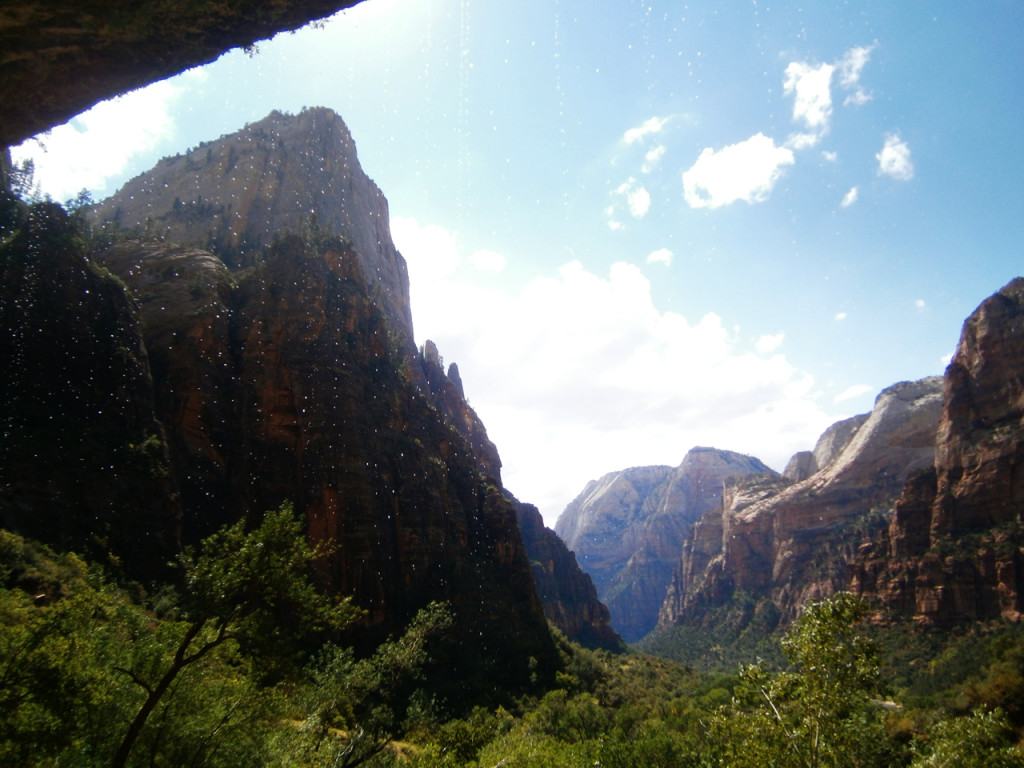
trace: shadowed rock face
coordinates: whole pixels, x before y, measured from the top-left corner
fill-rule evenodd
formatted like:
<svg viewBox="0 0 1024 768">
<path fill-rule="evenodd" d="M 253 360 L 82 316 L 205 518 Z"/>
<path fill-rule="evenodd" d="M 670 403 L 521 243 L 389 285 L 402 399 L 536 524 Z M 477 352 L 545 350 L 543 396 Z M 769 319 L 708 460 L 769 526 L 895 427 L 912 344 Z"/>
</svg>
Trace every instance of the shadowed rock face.
<svg viewBox="0 0 1024 768">
<path fill-rule="evenodd" d="M 104 563 L 114 554 L 141 577 L 155 577 L 178 540 L 180 517 L 163 426 L 155 417 L 153 380 L 142 330 L 140 307 L 115 277 L 88 261 L 83 244 L 62 209 L 52 204 L 40 204 L 29 214 L 21 205 L 0 206 L 0 232 L 19 231 L 0 248 L 0 384 L 0 525 L 61 547 L 74 548 Z"/>
<path fill-rule="evenodd" d="M 695 448 L 688 453 L 679 467 L 642 467 L 611 473 L 589 484 L 559 517 L 555 530 L 577 557 L 582 567 L 592 578 L 602 601 L 608 606 L 615 629 L 628 641 L 638 640 L 653 629 L 683 543 L 692 523 L 708 510 L 719 505 L 726 478 L 771 471 L 766 465 L 749 456 L 708 448 Z"/>
<path fill-rule="evenodd" d="M 0 116 L 0 147 L 9 146 L 63 122 L 103 100 L 212 61 L 232 48 L 249 45 L 283 31 L 292 30 L 357 4 L 358 0 L 246 0 L 181 2 L 169 0 L 0 0 L 0 104 L 5 105 Z"/>
<path fill-rule="evenodd" d="M 290 118 L 277 114 L 217 143 L 209 161 L 169 160 L 93 211 L 93 218 L 142 210 L 167 223 L 160 239 L 124 239 L 88 257 L 77 229 L 58 206 L 36 206 L 31 221 L 24 206 L 4 200 L 0 229 L 20 234 L 5 243 L 0 256 L 4 278 L 0 295 L 0 366 L 13 373 L 3 380 L 0 414 L 7 438 L 0 447 L 0 522 L 64 547 L 122 558 L 131 574 L 153 579 L 181 542 L 192 543 L 228 522 L 254 517 L 288 499 L 306 520 L 309 539 L 335 545 L 318 572 L 325 586 L 351 596 L 367 613 L 358 642 L 374 642 L 401 629 L 416 611 L 432 600 L 449 601 L 459 617 L 443 660 L 453 681 L 485 680 L 496 689 L 551 672 L 557 661 L 544 613 L 574 639 L 612 649 L 618 641 L 591 584 L 559 541 L 502 490 L 498 452 L 465 397 L 456 366 L 445 373 L 433 343 L 413 349 L 404 261 L 390 243 L 384 198 L 359 169 L 349 135 L 339 117 L 325 109 Z M 251 191 L 244 213 L 230 220 L 184 216 L 165 192 L 192 188 L 195 200 L 230 206 L 235 191 Z M 248 265 L 232 269 L 217 253 L 195 244 L 205 231 L 206 244 Z M 250 168 L 236 173 L 212 159 L 223 154 Z M 251 243 L 265 236 L 266 247 L 235 248 L 232 233 Z M 530 563 L 536 561 L 546 603 L 539 601 Z M 333 175 L 304 178 L 311 165 L 333 169 Z M 295 212 L 311 210 L 319 216 L 314 228 Z M 314 202 L 296 207 L 293 198 L 308 192 Z M 521 520 L 530 543 L 530 560 L 518 528 Z M 264 215 L 283 227 L 271 232 Z"/>
<path fill-rule="evenodd" d="M 544 526 L 542 517 L 535 506 L 516 502 L 518 524 L 532 568 L 535 583 L 547 617 L 557 627 L 571 640 L 578 642 L 586 647 L 619 650 L 623 647 L 622 641 L 610 625 L 609 611 L 598 599 L 596 590 L 590 577 L 578 567 L 574 555 L 554 532 Z"/>
<path fill-rule="evenodd" d="M 550 671 L 555 655 L 516 524 L 516 511 L 494 480 L 484 474 L 470 444 L 403 372 L 407 358 L 390 347 L 387 323 L 367 293 L 357 259 L 339 240 L 316 248 L 289 236 L 272 248 L 263 264 L 233 284 L 225 266 L 209 253 L 167 244 L 122 243 L 103 256 L 102 263 L 124 280 L 131 292 L 81 259 L 28 260 L 25 269 L 5 259 L 4 335 L 18 342 L 0 350 L 5 371 L 16 371 L 2 390 L 4 426 L 19 432 L 18 442 L 3 442 L 0 520 L 5 525 L 68 548 L 111 551 L 136 575 L 153 575 L 146 565 L 165 562 L 175 551 L 177 536 L 192 542 L 223 524 L 293 501 L 313 541 L 331 541 L 337 549 L 320 570 L 326 586 L 352 596 L 368 613 L 361 640 L 371 642 L 397 631 L 429 600 L 448 600 L 461 620 L 450 640 L 463 649 L 455 669 L 513 684 L 527 680 L 531 655 Z M 29 321 L 32 335 L 7 332 Z M 16 311 L 35 300 L 38 314 Z M 78 299 L 47 286 L 66 286 Z"/>
<path fill-rule="evenodd" d="M 35 227 L 14 204 L 10 231 L 22 232 L 0 253 L 5 277 L 0 294 L 0 363 L 5 371 L 1 417 L 21 437 L 0 446 L 0 522 L 71 549 L 92 546 L 123 558 L 132 573 L 146 575 L 145 564 L 166 562 L 180 541 L 192 542 L 222 525 L 292 501 L 312 540 L 333 542 L 336 550 L 319 568 L 323 584 L 351 596 L 367 613 L 359 641 L 372 642 L 397 631 L 429 600 L 446 600 L 459 618 L 448 642 L 452 680 L 489 680 L 497 687 L 527 684 L 532 673 L 549 674 L 558 662 L 511 503 L 500 486 L 498 454 L 454 381 L 395 330 L 393 309 L 408 305 L 403 283 L 394 284 L 399 302 L 384 301 L 385 271 L 366 272 L 393 251 L 358 249 L 360 220 L 337 234 L 280 234 L 247 268 L 232 270 L 213 252 L 164 240 L 128 240 L 104 249 L 91 264 L 59 208 L 35 208 L 52 213 L 58 224 Z M 366 178 L 353 171 L 354 179 L 339 178 L 336 183 L 350 190 Z M 314 124 L 332 133 L 332 120 Z M 322 136 L 311 128 L 314 147 Z"/>
<path fill-rule="evenodd" d="M 826 596 L 846 587 L 848 556 L 842 534 L 874 512 L 881 514 L 893 504 L 909 475 L 930 465 L 934 456 L 934 436 L 942 404 L 940 378 L 895 384 L 878 395 L 872 414 L 838 423 L 824 433 L 810 459 L 827 463 L 801 482 L 769 477 L 742 480 L 725 491 L 724 505 L 707 513 L 694 527 L 659 619 L 662 627 L 698 620 L 705 610 L 726 603 L 737 592 L 771 600 L 784 618 L 794 616 L 808 600 Z"/>
<path fill-rule="evenodd" d="M 853 587 L 863 595 L 874 598 L 893 612 L 915 615 L 920 621 L 941 624 L 1000 616 L 1020 621 L 1024 607 L 1024 536 L 1021 525 L 1024 508 L 1024 383 L 1024 279 L 1018 278 L 984 301 L 964 324 L 959 345 L 944 377 L 942 416 L 937 429 L 935 463 L 910 479 L 899 499 L 886 537 L 863 552 L 854 565 Z"/>
</svg>

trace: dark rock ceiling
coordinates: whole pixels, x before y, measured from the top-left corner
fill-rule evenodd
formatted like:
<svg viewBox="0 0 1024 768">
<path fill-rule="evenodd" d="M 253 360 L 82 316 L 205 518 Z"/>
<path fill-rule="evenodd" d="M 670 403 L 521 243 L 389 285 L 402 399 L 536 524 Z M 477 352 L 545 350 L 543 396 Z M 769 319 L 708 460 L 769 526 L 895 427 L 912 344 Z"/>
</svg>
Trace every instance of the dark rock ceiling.
<svg viewBox="0 0 1024 768">
<path fill-rule="evenodd" d="M 100 101 L 165 78 L 192 67 L 211 62 L 225 52 L 294 29 L 356 4 L 361 0 L 0 0 L 0 147 L 14 145 L 28 137 L 62 123 Z"/>
</svg>

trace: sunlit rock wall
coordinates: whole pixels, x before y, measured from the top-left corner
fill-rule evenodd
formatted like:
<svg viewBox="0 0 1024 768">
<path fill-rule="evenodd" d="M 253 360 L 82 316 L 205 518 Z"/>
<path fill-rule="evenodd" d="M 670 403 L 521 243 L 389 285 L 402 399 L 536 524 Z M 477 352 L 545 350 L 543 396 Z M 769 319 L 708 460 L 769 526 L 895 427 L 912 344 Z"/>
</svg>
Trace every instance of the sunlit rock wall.
<svg viewBox="0 0 1024 768">
<path fill-rule="evenodd" d="M 856 559 L 852 578 L 853 588 L 892 613 L 915 616 L 919 621 L 944 625 L 962 621 L 1000 617 L 1016 620 L 1024 618 L 1024 486 L 1024 377 L 1024 279 L 1018 278 L 984 301 L 965 322 L 958 347 L 944 377 L 942 415 L 937 429 L 935 462 L 908 481 L 897 504 L 887 536 Z"/>
<path fill-rule="evenodd" d="M 712 448 L 694 448 L 687 453 L 679 467 L 640 467 L 612 473 L 590 483 L 559 517 L 555 529 L 593 580 L 602 601 L 609 607 L 613 627 L 628 641 L 638 640 L 654 628 L 690 525 L 704 513 L 720 505 L 725 479 L 772 470 L 755 458 Z"/>
<path fill-rule="evenodd" d="M 235 133 L 196 147 L 183 155 L 162 159 L 154 168 L 133 179 L 92 211 L 93 222 L 112 224 L 170 242 L 200 247 L 214 252 L 231 267 L 250 266 L 255 255 L 288 231 L 318 236 L 336 234 L 346 241 L 357 258 L 371 296 L 384 312 L 393 333 L 405 336 L 404 342 L 411 345 L 413 335 L 406 264 L 391 241 L 387 200 L 359 166 L 355 144 L 342 118 L 327 108 L 310 108 L 295 116 L 275 112 Z"/>
<path fill-rule="evenodd" d="M 726 491 L 724 507 L 709 512 L 694 527 L 660 615 L 661 627 L 699 621 L 706 611 L 726 603 L 739 593 L 771 601 L 784 619 L 794 617 L 806 602 L 828 596 L 848 585 L 848 565 L 862 542 L 885 518 L 910 475 L 931 465 L 935 454 L 934 437 L 942 405 L 942 381 L 938 376 L 915 382 L 901 382 L 881 392 L 870 415 L 840 422 L 824 432 L 813 454 L 814 462 L 828 462 L 803 481 L 743 480 Z"/>
</svg>

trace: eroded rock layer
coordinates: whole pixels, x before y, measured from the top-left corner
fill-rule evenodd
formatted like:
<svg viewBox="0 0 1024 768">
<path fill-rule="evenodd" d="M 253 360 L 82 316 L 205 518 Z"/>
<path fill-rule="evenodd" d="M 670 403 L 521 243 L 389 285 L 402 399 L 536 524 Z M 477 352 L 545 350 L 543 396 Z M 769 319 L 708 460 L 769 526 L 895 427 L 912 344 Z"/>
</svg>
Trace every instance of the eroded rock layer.
<svg viewBox="0 0 1024 768">
<path fill-rule="evenodd" d="M 911 474 L 931 465 L 934 457 L 934 436 L 942 404 L 941 378 L 896 384 L 880 393 L 871 414 L 838 423 L 824 433 L 801 471 L 789 473 L 794 478 L 821 463 L 821 467 L 797 483 L 788 477 L 745 478 L 727 488 L 722 506 L 708 512 L 695 524 L 660 615 L 661 627 L 687 622 L 699 622 L 707 610 L 725 604 L 738 594 L 771 600 L 783 619 L 792 618 L 807 601 L 832 594 L 847 585 L 847 566 L 868 528 L 884 517 Z"/>
<path fill-rule="evenodd" d="M 921 621 L 942 624 L 999 617 L 1020 621 L 1024 605 L 1024 533 L 1021 522 L 1024 509 L 1024 308 L 1024 279 L 1018 278 L 984 301 L 965 323 L 959 343 L 944 379 L 942 416 L 937 429 L 935 462 L 909 480 L 896 504 L 887 534 L 857 557 L 851 583 L 857 592 L 878 602 L 892 612 L 913 615 Z"/>
</svg>

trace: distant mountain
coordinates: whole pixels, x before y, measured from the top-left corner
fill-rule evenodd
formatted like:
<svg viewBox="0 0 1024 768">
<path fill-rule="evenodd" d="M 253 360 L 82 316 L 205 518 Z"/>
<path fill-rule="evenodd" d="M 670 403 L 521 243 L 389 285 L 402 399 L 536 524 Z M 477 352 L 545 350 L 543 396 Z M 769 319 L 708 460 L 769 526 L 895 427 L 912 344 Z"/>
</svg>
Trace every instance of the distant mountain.
<svg viewBox="0 0 1024 768">
<path fill-rule="evenodd" d="M 577 498 L 566 507 L 554 528 L 593 580 L 599 597 L 609 608 L 613 627 L 629 642 L 641 638 L 653 629 L 690 525 L 704 513 L 720 505 L 726 479 L 772 471 L 756 458 L 711 448 L 692 448 L 678 467 L 657 466 L 633 468 L 607 474 L 597 481 L 591 481 Z"/>
<path fill-rule="evenodd" d="M 958 348 L 944 376 L 898 384 L 881 392 L 870 414 L 833 425 L 822 437 L 814 451 L 794 456 L 783 478 L 745 478 L 728 485 L 722 507 L 706 513 L 693 526 L 661 612 L 657 631 L 644 640 L 644 647 L 681 659 L 697 660 L 725 636 L 738 637 L 754 627 L 762 633 L 793 618 L 808 601 L 848 589 L 871 602 L 876 622 L 906 621 L 946 627 L 969 622 L 1024 619 L 1024 411 L 1024 279 L 1018 278 L 981 304 L 964 325 Z"/>
<path fill-rule="evenodd" d="M 795 482 L 787 478 L 742 479 L 726 488 L 723 505 L 707 512 L 694 526 L 685 546 L 659 619 L 660 627 L 702 621 L 708 610 L 729 602 L 735 594 L 769 598 L 783 619 L 794 617 L 808 600 L 830 595 L 846 586 L 846 569 L 841 547 L 844 535 L 862 523 L 872 512 L 881 517 L 899 495 L 909 474 L 929 465 L 934 456 L 934 436 L 941 408 L 941 379 L 934 377 L 916 382 L 906 382 L 889 387 L 878 396 L 871 414 L 835 424 L 822 435 L 812 455 L 824 465 L 805 479 Z"/>
<path fill-rule="evenodd" d="M 390 243 L 385 199 L 359 168 L 345 124 L 330 110 L 314 109 L 293 117 L 277 114 L 144 173 L 92 212 L 97 228 L 109 218 L 102 251 L 86 253 L 78 226 L 55 205 L 4 205 L 0 254 L 0 425 L 0 525 L 113 564 L 146 581 L 164 577 L 164 564 L 182 543 L 194 542 L 226 522 L 255 517 L 290 499 L 312 539 L 337 545 L 318 573 L 325 586 L 349 595 L 367 612 L 360 638 L 368 644 L 395 632 L 432 599 L 449 601 L 458 615 L 448 658 L 452 685 L 524 686 L 559 663 L 517 522 L 517 507 L 500 485 L 500 458 L 465 396 L 456 367 L 443 371 L 435 346 L 413 347 L 405 262 Z M 549 609 L 569 634 L 607 636 L 597 601 L 582 593 Z M 583 577 L 569 560 L 559 570 L 572 584 Z"/>
</svg>

